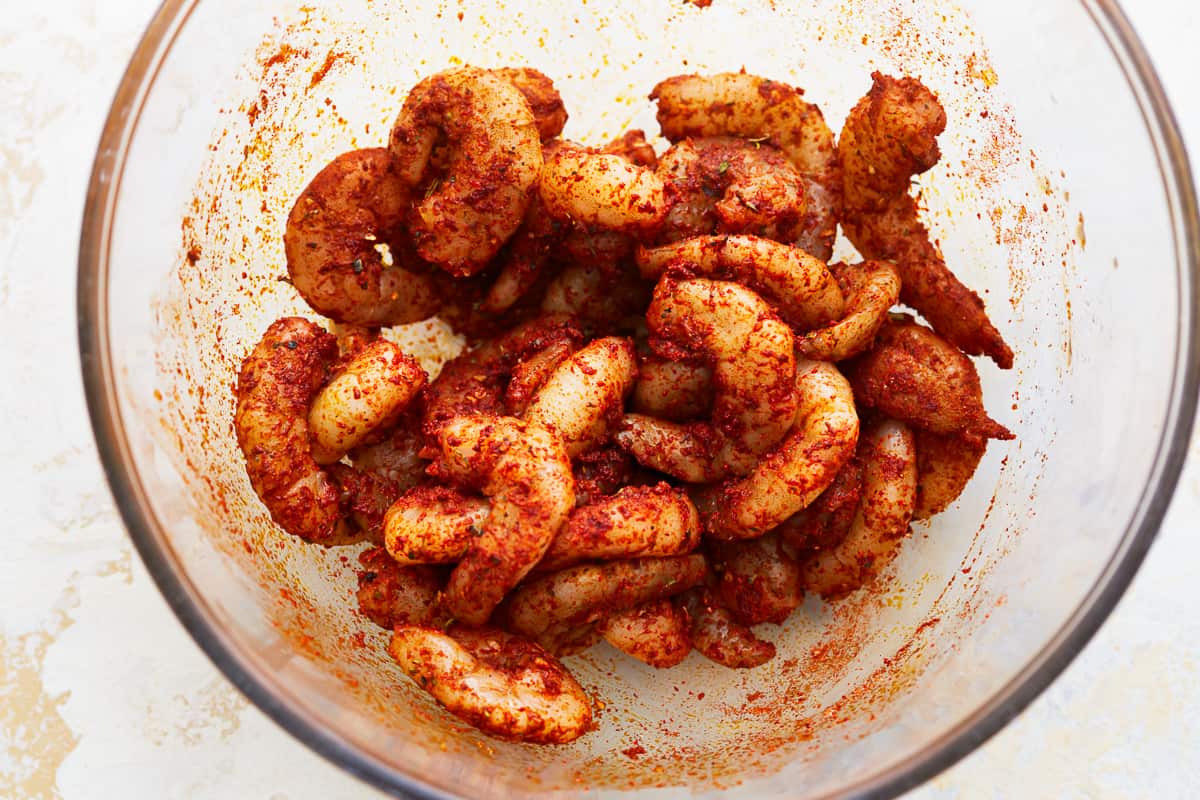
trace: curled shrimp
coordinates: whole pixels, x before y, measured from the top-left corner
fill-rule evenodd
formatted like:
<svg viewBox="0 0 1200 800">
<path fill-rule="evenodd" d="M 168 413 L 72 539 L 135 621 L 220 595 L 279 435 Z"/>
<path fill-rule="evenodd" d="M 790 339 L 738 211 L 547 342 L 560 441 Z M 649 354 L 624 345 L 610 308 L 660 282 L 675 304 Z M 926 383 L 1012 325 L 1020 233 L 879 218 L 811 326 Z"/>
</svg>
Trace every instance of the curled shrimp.
<svg viewBox="0 0 1200 800">
<path fill-rule="evenodd" d="M 498 274 L 480 303 L 480 312 L 491 315 L 501 314 L 516 305 L 538 282 L 543 275 L 557 245 L 564 234 L 563 225 L 548 214 L 536 193 L 531 200 L 520 226 L 496 256 Z"/>
<path fill-rule="evenodd" d="M 507 67 L 491 70 L 494 74 L 508 82 L 520 91 L 529 105 L 532 112 L 540 139 L 545 142 L 560 136 L 568 118 L 568 114 L 560 94 L 554 85 L 553 80 L 539 70 L 527 67 Z"/>
<path fill-rule="evenodd" d="M 613 614 L 599 625 L 599 629 L 605 640 L 614 647 L 656 668 L 667 668 L 677 665 L 685 659 L 692 647 L 688 619 L 685 613 L 669 599 L 662 599 Z"/>
<path fill-rule="evenodd" d="M 749 628 L 737 622 L 728 610 L 720 606 L 706 589 L 701 588 L 685 593 L 682 597 L 683 607 L 690 620 L 690 638 L 695 649 L 707 658 L 728 668 L 745 669 L 760 666 L 773 658 L 777 652 L 773 643 L 759 639 Z"/>
<path fill-rule="evenodd" d="M 615 445 L 606 445 L 582 454 L 573 461 L 573 471 L 575 479 L 577 507 L 581 507 L 616 493 L 623 487 L 631 485 L 636 478 L 636 465 L 628 454 Z"/>
<path fill-rule="evenodd" d="M 385 545 L 390 556 L 399 564 L 448 564 L 461 560 L 474 539 L 482 535 L 491 511 L 491 505 L 483 498 L 472 497 L 450 488 L 430 486 L 412 489 L 400 497 L 388 508 L 383 523 Z"/>
<path fill-rule="evenodd" d="M 755 293 L 737 284 L 706 279 L 660 281 L 647 315 L 648 326 L 665 349 L 701 357 L 713 370 L 714 395 L 712 423 L 685 427 L 636 415 L 627 415 L 615 439 L 643 465 L 692 481 L 698 472 L 708 479 L 710 475 L 744 474 L 753 468 L 758 456 L 775 445 L 790 429 L 796 407 L 794 386 L 795 366 L 792 332 Z M 674 439 L 682 445 L 673 452 L 661 446 Z M 681 457 L 694 463 L 681 470 Z"/>
<path fill-rule="evenodd" d="M 643 277 L 657 279 L 669 268 L 676 268 L 703 276 L 745 283 L 774 304 L 781 318 L 798 330 L 806 330 L 826 324 L 841 317 L 846 309 L 842 290 L 825 264 L 800 248 L 755 236 L 732 235 L 728 236 L 700 236 L 658 247 L 638 249 L 637 262 Z"/>
<path fill-rule="evenodd" d="M 988 317 L 982 299 L 956 278 L 919 218 L 916 202 L 907 192 L 912 177 L 931 168 L 941 158 L 936 138 L 946 127 L 946 114 L 936 96 L 916 78 L 897 79 L 875 72 L 871 91 L 850 111 L 837 146 L 845 172 L 846 208 L 843 223 L 847 236 L 865 258 L 894 261 L 902 281 L 901 301 L 920 312 L 939 334 L 970 355 L 989 355 L 1001 368 L 1011 368 L 1014 355 Z"/>
<path fill-rule="evenodd" d="M 313 310 L 340 322 L 369 326 L 387 326 L 421 321 L 437 313 L 440 303 L 433 280 L 408 254 L 401 235 L 409 192 L 390 153 L 384 147 L 345 152 L 320 171 L 299 196 L 289 214 L 283 237 L 289 280 Z"/>
<path fill-rule="evenodd" d="M 401 566 L 394 562 L 382 548 L 377 547 L 364 550 L 359 557 L 361 568 L 357 573 L 358 589 L 356 594 L 360 612 L 380 627 L 390 630 L 397 625 L 419 624 L 434 624 L 439 619 L 438 598 L 446 579 L 446 570 L 427 566 Z"/>
<path fill-rule="evenodd" d="M 633 389 L 632 406 L 636 413 L 665 420 L 680 421 L 698 418 L 710 414 L 712 403 L 712 370 L 706 367 L 669 360 L 651 353 L 639 357 L 638 377 Z"/>
<path fill-rule="evenodd" d="M 645 235 L 656 229 L 667 212 L 663 181 L 652 170 L 636 165 L 620 155 L 593 152 L 577 147 L 560 147 L 546 159 L 538 184 L 541 198 L 548 212 L 554 217 L 599 230 Z"/>
<path fill-rule="evenodd" d="M 315 324 L 297 316 L 275 321 L 242 364 L 236 388 L 237 402 L 234 423 L 237 440 L 246 459 L 246 468 L 251 484 L 277 524 L 291 534 L 313 542 L 330 544 L 343 542 L 352 533 L 340 504 L 340 491 L 331 475 L 312 458 L 308 421 L 309 405 L 323 384 L 338 353 L 336 338 Z"/>
<path fill-rule="evenodd" d="M 424 190 L 424 198 L 415 203 L 407 223 L 421 257 L 460 277 L 475 274 L 485 267 L 520 225 L 543 164 L 536 120 L 525 97 L 510 82 L 488 71 L 470 66 L 440 72 L 421 81 L 410 91 L 392 129 L 389 144 L 401 181 L 413 190 Z"/>
<path fill-rule="evenodd" d="M 538 642 L 553 652 L 566 637 L 575 636 L 581 627 L 590 626 L 612 614 L 680 593 L 703 581 L 706 570 L 704 558 L 698 554 L 672 557 L 634 559 L 594 565 L 582 565 L 534 578 L 516 589 L 506 602 L 502 617 L 510 630 Z"/>
<path fill-rule="evenodd" d="M 660 483 L 653 486 L 627 486 L 610 496 L 579 507 L 571 514 L 565 526 L 555 537 L 539 565 L 538 570 L 558 570 L 586 560 L 606 560 L 620 558 L 664 557 L 689 553 L 699 544 L 700 531 L 698 511 L 684 491 Z"/>
<path fill-rule="evenodd" d="M 854 452 L 859 432 L 859 421 L 849 383 L 834 366 L 826 362 L 802 361 L 796 365 L 796 391 L 800 405 L 792 429 L 780 445 L 762 458 L 752 472 L 745 477 L 699 491 L 693 496 L 702 512 L 708 534 L 720 539 L 754 538 L 777 526 L 811 503 L 827 488 Z"/>
<path fill-rule="evenodd" d="M 879 330 L 887 320 L 889 311 L 898 301 L 901 288 L 900 278 L 894 267 L 885 262 L 865 262 L 859 265 L 831 265 L 831 269 L 847 297 L 845 314 L 839 321 L 796 338 L 797 353 L 812 360 L 842 361 L 864 352 L 872 346 Z"/>
<path fill-rule="evenodd" d="M 640 129 L 631 129 L 599 149 L 601 153 L 620 156 L 635 165 L 655 170 L 658 164 L 658 157 L 652 145 L 647 141 L 644 131 Z"/>
<path fill-rule="evenodd" d="M 446 592 L 446 605 L 456 618 L 471 626 L 485 623 L 496 605 L 540 560 L 574 505 L 574 488 L 570 463 L 560 438 L 540 427 L 511 418 L 471 415 L 454 418 L 443 425 L 436 435 L 442 456 L 435 466 L 439 475 L 478 486 L 491 500 L 491 510 L 480 536 L 475 537 L 451 575 Z"/>
<path fill-rule="evenodd" d="M 787 552 L 798 560 L 804 560 L 812 551 L 835 548 L 846 536 L 856 513 L 862 496 L 863 472 L 861 462 L 856 458 L 851 458 L 839 472 L 828 488 L 811 504 L 790 517 L 776 529 Z"/>
<path fill-rule="evenodd" d="M 636 364 L 632 342 L 625 338 L 607 337 L 594 340 L 565 359 L 548 377 L 525 410 L 524 419 L 558 434 L 564 442 L 568 455 L 573 457 L 599 444 L 606 437 L 611 419 L 618 418 L 636 377 Z"/>
<path fill-rule="evenodd" d="M 713 540 L 706 549 L 710 566 L 717 579 L 713 588 L 716 601 L 730 612 L 738 623 L 749 626 L 765 622 L 782 623 L 803 600 L 800 566 L 782 549 L 780 537 L 774 533 L 769 533 L 755 539 L 724 542 Z"/>
<path fill-rule="evenodd" d="M 374 432 L 394 424 L 425 385 L 427 376 L 416 360 L 387 339 L 378 339 L 360 349 L 321 389 L 312 400 L 308 416 L 309 431 L 313 441 L 312 454 L 319 464 L 333 463 L 364 442 Z"/>
<path fill-rule="evenodd" d="M 700 139 L 685 139 L 672 146 L 659 160 L 657 171 L 666 186 L 670 204 L 659 239 L 673 241 L 712 233 L 752 234 L 782 242 L 794 243 L 803 237 L 805 216 L 804 181 L 788 159 L 778 150 L 730 137 L 713 137 Z"/>
<path fill-rule="evenodd" d="M 960 436 L 936 434 L 916 427 L 913 431 L 916 451 L 918 476 L 916 503 L 912 519 L 921 520 L 927 519 L 941 512 L 957 499 L 970 481 L 983 457 L 987 446 L 987 440 L 977 440 Z"/>
<path fill-rule="evenodd" d="M 575 740 L 589 729 L 593 717 L 588 695 L 559 661 L 535 644 L 499 630 L 452 627 L 448 633 L 433 627 L 403 624 L 395 629 L 388 651 L 410 678 L 433 696 L 448 711 L 490 735 L 506 739 L 543 744 L 562 744 Z"/>
<path fill-rule="evenodd" d="M 682 75 L 662 81 L 653 90 L 649 98 L 658 102 L 657 117 L 664 136 L 673 143 L 689 137 L 734 136 L 775 147 L 782 151 L 806 181 L 805 205 L 807 218 L 801 246 L 820 260 L 830 259 L 842 202 L 842 178 L 833 136 L 818 107 L 805 101 L 801 89 L 745 73 L 723 73 L 708 76 Z"/>
<path fill-rule="evenodd" d="M 630 270 L 611 270 L 592 263 L 582 264 L 576 263 L 564 269 L 549 282 L 540 309 L 546 313 L 571 315 L 594 326 L 607 326 L 630 315 L 643 313 L 649 302 L 651 287 Z"/>
<path fill-rule="evenodd" d="M 437 377 L 426 389 L 423 427 L 428 434 L 434 434 L 447 421 L 463 414 L 482 414 L 503 415 L 505 411 L 505 391 L 513 370 L 522 359 L 560 343 L 566 344 L 573 349 L 583 341 L 583 335 L 572 318 L 561 314 L 547 314 L 528 321 L 501 335 L 483 342 L 446 363 Z"/>
<path fill-rule="evenodd" d="M 988 416 L 982 404 L 982 390 L 978 374 L 971 360 L 952 344 L 907 316 L 897 315 L 879 331 L 877 346 L 868 353 L 847 364 L 847 374 L 854 388 L 855 398 L 865 407 L 876 408 L 889 416 L 936 433 L 959 435 L 969 439 L 1013 439 L 1013 434 Z"/>
<path fill-rule="evenodd" d="M 504 404 L 508 414 L 515 417 L 522 417 L 538 393 L 560 366 L 578 350 L 578 344 L 571 338 L 559 338 L 550 340 L 543 349 L 536 351 L 518 361 L 511 371 L 509 382 L 504 393 Z"/>
<path fill-rule="evenodd" d="M 916 502 L 917 482 L 916 452 L 912 433 L 906 425 L 894 420 L 885 420 L 867 428 L 858 449 L 864 470 L 862 499 L 845 539 L 835 547 L 820 551 L 802 566 L 804 586 L 828 598 L 835 598 L 856 589 L 894 558 L 907 532 Z"/>
</svg>

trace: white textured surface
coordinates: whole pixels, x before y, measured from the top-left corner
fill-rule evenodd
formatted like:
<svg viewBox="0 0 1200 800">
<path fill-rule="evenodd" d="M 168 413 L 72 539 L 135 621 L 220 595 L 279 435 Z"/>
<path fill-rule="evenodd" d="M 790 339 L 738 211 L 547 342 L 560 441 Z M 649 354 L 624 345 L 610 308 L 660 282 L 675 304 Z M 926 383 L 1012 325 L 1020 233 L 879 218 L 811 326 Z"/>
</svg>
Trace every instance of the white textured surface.
<svg viewBox="0 0 1200 800">
<path fill-rule="evenodd" d="M 94 451 L 78 377 L 74 319 L 75 245 L 91 158 L 111 93 L 155 2 L 145 0 L 52 0 L 40 3 L 8 3 L 0 20 L 0 339 L 0 463 L 5 463 L 0 505 L 7 513 L 0 569 L 0 798 L 50 797 L 81 798 L 327 798 L 372 796 L 373 792 L 308 752 L 247 703 L 213 668 L 176 622 L 134 554 L 110 501 Z M 1191 461 L 1161 536 L 1127 597 L 1075 664 L 1021 717 L 975 754 L 910 796 L 923 798 L 1191 796 L 1199 792 L 1200 620 L 1193 611 L 1194 567 L 1200 560 L 1200 448 L 1193 444 Z M 1193 148 L 1200 147 L 1200 109 L 1191 92 L 1200 14 L 1185 0 L 1146 0 L 1128 10 L 1156 60 Z"/>
</svg>

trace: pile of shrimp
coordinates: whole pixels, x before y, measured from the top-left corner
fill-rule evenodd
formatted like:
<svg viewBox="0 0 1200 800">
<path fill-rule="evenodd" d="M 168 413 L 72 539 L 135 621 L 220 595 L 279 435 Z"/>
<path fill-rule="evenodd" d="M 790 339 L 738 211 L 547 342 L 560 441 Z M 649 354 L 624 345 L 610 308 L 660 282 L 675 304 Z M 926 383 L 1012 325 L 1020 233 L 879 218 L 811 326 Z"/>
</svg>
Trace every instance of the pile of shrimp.
<svg viewBox="0 0 1200 800">
<path fill-rule="evenodd" d="M 1013 435 L 985 412 L 973 354 L 986 354 L 1006 369 L 1013 358 L 978 297 L 955 278 L 919 218 L 910 180 L 937 162 L 945 114 L 935 95 L 917 80 L 878 75 L 837 138 L 798 88 L 745 73 L 671 77 L 653 88 L 665 153 L 636 129 L 599 148 L 561 138 L 568 114 L 551 80 L 536 70 L 462 67 L 431 75 L 409 91 L 385 147 L 346 152 L 321 170 L 296 200 L 283 235 L 291 284 L 330 327 L 296 316 L 275 321 L 243 363 L 238 380 L 235 428 L 253 487 L 280 528 L 315 544 L 362 546 L 357 600 L 363 616 L 393 633 L 388 651 L 407 675 L 452 713 L 496 737 L 539 743 L 571 742 L 594 726 L 591 699 L 560 660 L 602 641 L 658 669 L 677 665 L 693 651 L 729 668 L 756 668 L 776 655 L 761 626 L 780 625 L 811 591 L 833 601 L 861 588 L 898 554 L 914 520 L 926 519 L 955 502 L 992 441 Z M 468 338 L 468 346 L 433 377 L 379 332 L 438 314 Z M 830 263 L 839 226 L 864 257 L 856 263 Z M 925 319 L 895 311 L 901 301 Z"/>
</svg>

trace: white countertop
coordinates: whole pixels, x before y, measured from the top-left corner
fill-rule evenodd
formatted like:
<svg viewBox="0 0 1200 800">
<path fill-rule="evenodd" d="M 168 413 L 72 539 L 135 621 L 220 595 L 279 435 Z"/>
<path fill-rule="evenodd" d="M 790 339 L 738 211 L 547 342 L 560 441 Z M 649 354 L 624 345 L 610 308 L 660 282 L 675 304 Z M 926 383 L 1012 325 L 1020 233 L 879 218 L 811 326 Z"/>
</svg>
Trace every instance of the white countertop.
<svg viewBox="0 0 1200 800">
<path fill-rule="evenodd" d="M 74 299 L 76 240 L 93 152 L 112 92 L 156 0 L 11 0 L 0 17 L 0 372 L 0 463 L 5 464 L 0 503 L 6 514 L 0 554 L 0 798 L 315 798 L 372 797 L 377 794 L 305 749 L 253 707 L 226 682 L 177 623 L 135 555 L 111 503 L 95 453 L 80 384 L 75 341 Z M 1194 596 L 1200 553 L 1200 447 L 1197 441 L 1160 538 L 1123 602 L 1077 661 L 1029 710 L 973 755 L 909 796 L 915 798 L 1081 797 L 1100 798 L 1195 796 L 1200 788 L 1200 623 Z M 1200 21 L 1195 4 L 1182 0 L 1136 0 L 1128 11 L 1153 55 L 1195 154 L 1200 151 L 1200 108 L 1194 89 Z"/>
</svg>

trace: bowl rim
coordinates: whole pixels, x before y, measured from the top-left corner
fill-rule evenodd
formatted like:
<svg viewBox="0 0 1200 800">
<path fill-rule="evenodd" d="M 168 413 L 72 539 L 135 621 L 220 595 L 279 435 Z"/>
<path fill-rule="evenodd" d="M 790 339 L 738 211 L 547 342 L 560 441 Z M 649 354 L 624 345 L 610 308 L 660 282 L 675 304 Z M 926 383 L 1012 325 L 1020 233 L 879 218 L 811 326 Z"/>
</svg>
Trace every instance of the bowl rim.
<svg viewBox="0 0 1200 800">
<path fill-rule="evenodd" d="M 1065 622 L 1020 672 L 921 752 L 828 796 L 849 798 L 892 798 L 930 779 L 975 750 L 1024 710 L 1079 654 L 1117 604 L 1142 563 L 1163 521 L 1185 462 L 1200 393 L 1200 219 L 1188 156 L 1173 112 L 1149 56 L 1116 0 L 1080 0 L 1122 71 L 1138 105 L 1157 159 L 1172 224 L 1177 275 L 1183 276 L 1171 396 L 1156 458 L 1134 513 L 1116 549 L 1093 586 Z M 219 625 L 192 584 L 174 570 L 172 550 L 157 533 L 157 521 L 150 514 L 119 416 L 108 337 L 107 279 L 110 238 L 125 159 L 143 108 L 162 63 L 199 0 L 164 0 L 144 31 L 117 88 L 100 138 L 87 191 L 78 253 L 77 332 L 83 381 L 93 432 L 112 496 L 136 549 L 166 601 L 197 644 L 232 684 L 277 724 L 326 759 L 372 785 L 400 797 L 442 798 L 452 796 L 367 756 L 296 709 L 262 680 Z"/>
</svg>

